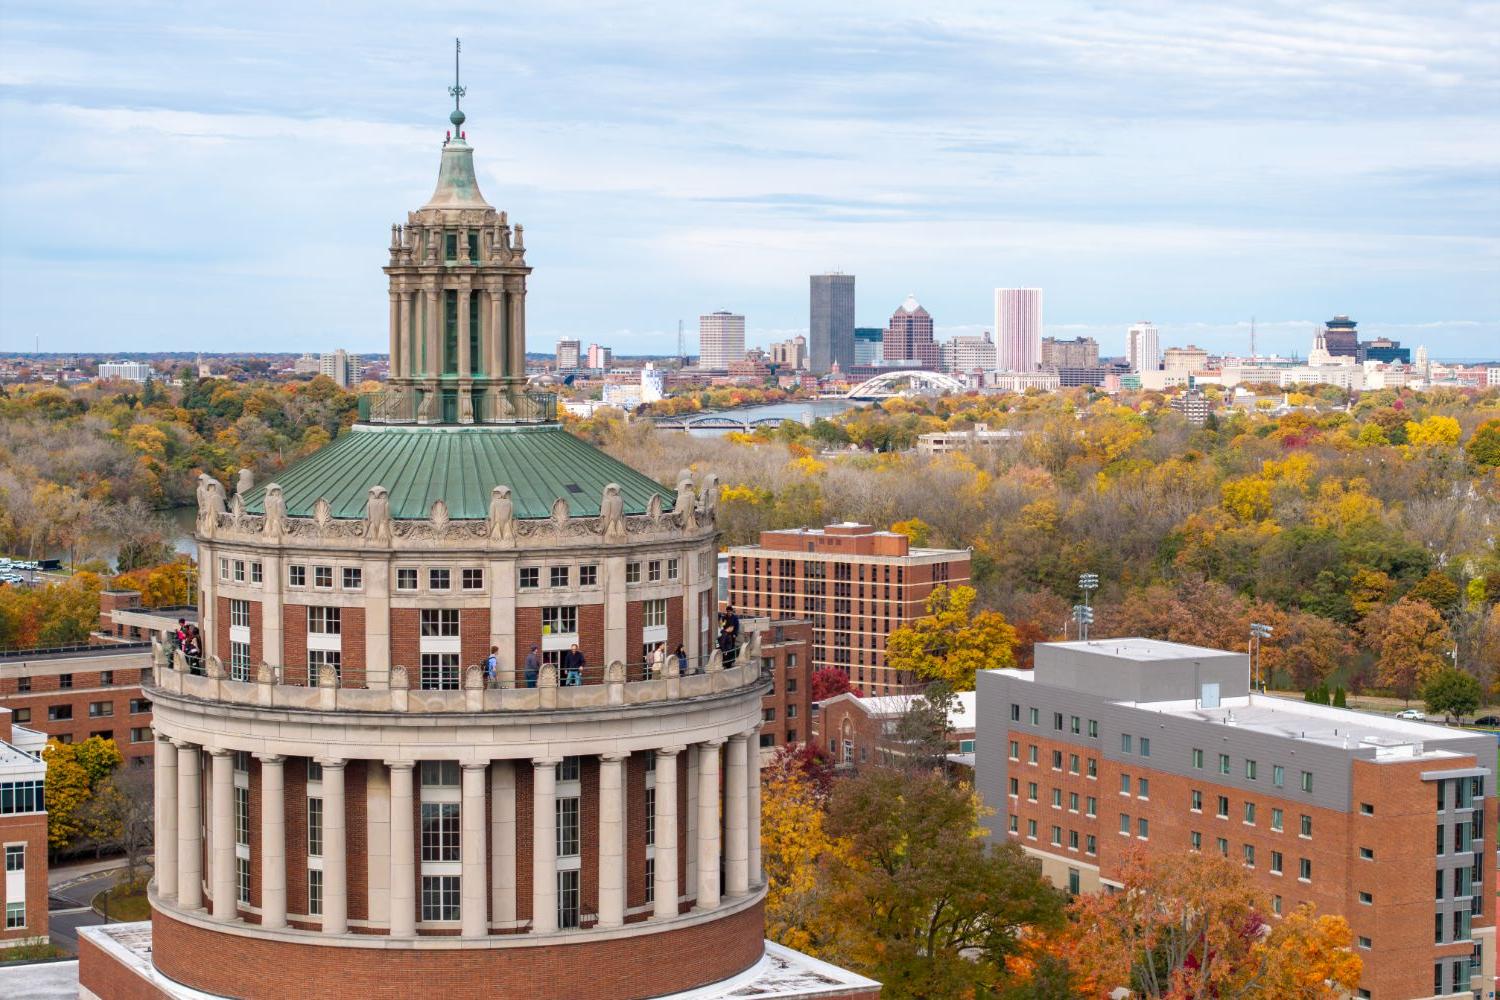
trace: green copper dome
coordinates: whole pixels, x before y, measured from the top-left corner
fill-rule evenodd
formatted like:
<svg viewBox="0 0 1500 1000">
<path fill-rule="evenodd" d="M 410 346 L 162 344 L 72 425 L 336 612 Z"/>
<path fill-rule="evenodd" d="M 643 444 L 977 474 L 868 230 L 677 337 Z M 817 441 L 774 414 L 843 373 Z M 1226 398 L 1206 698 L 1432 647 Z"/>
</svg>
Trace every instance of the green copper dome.
<svg viewBox="0 0 1500 1000">
<path fill-rule="evenodd" d="M 653 495 L 660 496 L 663 510 L 672 510 L 677 494 L 555 425 L 502 427 L 400 426 L 371 427 L 358 425 L 322 449 L 270 479 L 281 486 L 288 516 L 311 516 L 318 498 L 327 498 L 334 518 L 363 519 L 369 488 L 379 485 L 388 489 L 391 516 L 398 519 L 427 519 L 434 500 L 443 499 L 453 520 L 486 518 L 494 486 L 509 486 L 517 519 L 547 518 L 556 499 L 565 499 L 572 517 L 598 517 L 605 486 L 618 484 L 627 514 L 644 514 Z M 247 512 L 263 514 L 264 483 L 243 497 Z"/>
</svg>

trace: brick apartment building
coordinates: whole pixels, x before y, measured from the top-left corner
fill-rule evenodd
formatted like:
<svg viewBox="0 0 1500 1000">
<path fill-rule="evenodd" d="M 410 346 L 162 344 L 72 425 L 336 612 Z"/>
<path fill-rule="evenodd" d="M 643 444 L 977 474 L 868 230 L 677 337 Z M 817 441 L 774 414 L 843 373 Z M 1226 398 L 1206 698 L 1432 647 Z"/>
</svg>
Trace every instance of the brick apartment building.
<svg viewBox="0 0 1500 1000">
<path fill-rule="evenodd" d="M 1487 842 L 1497 823 L 1492 736 L 1249 693 L 1247 655 L 1137 638 L 1037 644 L 1035 670 L 983 670 L 978 677 L 977 785 L 994 815 L 987 820 L 991 838 L 1018 842 L 1054 883 L 1078 893 L 1115 885 L 1126 850 L 1216 852 L 1243 863 L 1278 915 L 1305 903 L 1349 919 L 1364 970 L 1358 995 L 1379 1000 L 1486 995 L 1495 988 L 1495 851 Z"/>
<path fill-rule="evenodd" d="M 966 585 L 970 578 L 970 551 L 911 547 L 907 536 L 847 521 L 820 529 L 793 529 L 762 532 L 759 546 L 736 546 L 729 549 L 729 600 L 742 615 L 809 618 L 812 623 L 812 671 L 832 666 L 847 672 L 853 684 L 869 696 L 902 693 L 912 689 L 910 681 L 884 665 L 886 637 L 894 630 L 925 613 L 925 602 L 935 587 Z"/>
<path fill-rule="evenodd" d="M 0 885 L 0 960 L 6 948 L 24 943 L 47 942 L 49 935 L 47 899 L 48 844 L 47 823 L 43 792 L 47 765 L 39 757 L 47 739 L 42 734 L 14 724 L 12 712 L 0 706 L 0 851 L 4 857 L 4 873 Z"/>
<path fill-rule="evenodd" d="M 0 706 L 11 710 L 13 722 L 65 743 L 81 742 L 94 735 L 114 740 L 122 754 L 134 765 L 148 765 L 153 755 L 152 704 L 140 687 L 152 670 L 149 642 L 132 642 L 59 651 L 45 650 L 0 654 Z"/>
</svg>

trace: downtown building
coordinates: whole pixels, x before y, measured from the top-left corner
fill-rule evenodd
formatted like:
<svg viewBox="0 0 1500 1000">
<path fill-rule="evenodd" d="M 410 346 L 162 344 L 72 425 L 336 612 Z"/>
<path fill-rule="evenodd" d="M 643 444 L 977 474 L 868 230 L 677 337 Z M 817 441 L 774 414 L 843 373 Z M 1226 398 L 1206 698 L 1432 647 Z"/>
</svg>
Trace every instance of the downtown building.
<svg viewBox="0 0 1500 1000">
<path fill-rule="evenodd" d="M 998 371 L 1028 373 L 1034 371 L 1040 364 L 1041 356 L 1043 301 L 1041 288 L 996 288 L 994 294 L 995 329 Z"/>
<path fill-rule="evenodd" d="M 884 331 L 882 345 L 884 366 L 895 368 L 917 368 L 939 372 L 942 366 L 942 349 L 935 341 L 932 316 L 918 302 L 914 295 L 909 295 L 903 303 L 892 315 Z"/>
<path fill-rule="evenodd" d="M 700 316 L 699 327 L 700 346 L 698 364 L 699 369 L 715 371 L 727 371 L 731 364 L 745 359 L 745 316 L 722 310 Z"/>
<path fill-rule="evenodd" d="M 89 928 L 80 935 L 80 995 L 102 998 L 512 996 L 577 1000 L 762 995 L 873 1000 L 879 985 L 764 940 L 757 751 L 767 691 L 760 630 L 726 655 L 713 648 L 718 485 L 712 476 L 682 477 L 671 490 L 562 430 L 551 394 L 527 391 L 524 360 L 527 265 L 522 231 L 481 197 L 458 109 L 432 198 L 393 229 L 389 254 L 391 375 L 385 391 L 361 398 L 358 422 L 330 444 L 262 485 L 244 472 L 229 491 L 205 474 L 198 486 L 200 664 L 155 643 L 145 693 L 154 705 L 156 839 L 151 922 Z M 585 659 L 576 671 L 559 660 L 576 645 Z M 495 649 L 495 678 L 480 666 Z"/>
<path fill-rule="evenodd" d="M 1155 371 L 1161 368 L 1162 362 L 1159 333 L 1158 328 L 1146 320 L 1128 327 L 1127 336 L 1127 361 L 1131 372 Z"/>
<path fill-rule="evenodd" d="M 1271 904 L 1271 920 L 1305 903 L 1348 919 L 1364 969 L 1358 996 L 1385 1000 L 1486 995 L 1495 988 L 1495 850 L 1488 843 L 1496 827 L 1493 736 L 1250 693 L 1248 655 L 1139 638 L 1037 644 L 1035 670 L 981 670 L 977 680 L 976 784 L 993 815 L 987 821 L 990 839 L 1019 844 L 1054 883 L 1075 893 L 1115 889 L 1126 852 L 1214 852 L 1242 864 Z"/>
<path fill-rule="evenodd" d="M 812 621 L 812 672 L 835 666 L 868 695 L 900 694 L 921 686 L 885 664 L 885 644 L 892 631 L 926 614 L 926 600 L 936 587 L 968 585 L 970 578 L 970 551 L 912 547 L 907 536 L 848 521 L 823 528 L 762 531 L 759 545 L 731 547 L 728 551 L 728 601 L 743 617 L 806 618 Z"/>
<path fill-rule="evenodd" d="M 810 276 L 810 285 L 808 365 L 813 374 L 826 375 L 835 364 L 846 373 L 855 363 L 855 276 L 836 272 Z"/>
</svg>

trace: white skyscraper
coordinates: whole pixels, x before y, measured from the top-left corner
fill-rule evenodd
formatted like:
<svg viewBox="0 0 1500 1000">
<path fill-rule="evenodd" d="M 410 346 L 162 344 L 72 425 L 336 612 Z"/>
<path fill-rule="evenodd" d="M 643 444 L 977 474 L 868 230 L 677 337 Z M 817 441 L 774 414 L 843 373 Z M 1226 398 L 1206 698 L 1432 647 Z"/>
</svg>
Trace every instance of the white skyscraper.
<svg viewBox="0 0 1500 1000">
<path fill-rule="evenodd" d="M 1132 372 L 1155 371 L 1160 369 L 1162 360 L 1158 329 L 1148 321 L 1142 321 L 1129 327 L 1127 335 L 1127 358 Z"/>
<path fill-rule="evenodd" d="M 1027 372 L 1035 370 L 1040 362 L 1042 331 L 1042 290 L 1038 288 L 996 288 L 995 293 L 995 322 L 997 361 L 997 370 Z"/>
<path fill-rule="evenodd" d="M 710 314 L 700 316 L 700 334 L 699 367 L 707 369 L 726 369 L 731 362 L 742 361 L 745 356 L 745 316 L 720 310 Z"/>
</svg>

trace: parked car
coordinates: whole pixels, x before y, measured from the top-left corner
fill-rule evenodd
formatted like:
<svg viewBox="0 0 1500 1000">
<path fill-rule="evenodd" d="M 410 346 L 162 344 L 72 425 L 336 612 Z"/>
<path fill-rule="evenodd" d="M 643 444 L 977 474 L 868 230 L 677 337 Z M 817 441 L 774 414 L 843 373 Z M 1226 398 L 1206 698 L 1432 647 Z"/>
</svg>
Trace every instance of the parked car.
<svg viewBox="0 0 1500 1000">
<path fill-rule="evenodd" d="M 1490 715 L 1486 715 L 1473 720 L 1473 725 L 1479 727 L 1485 727 L 1500 728 L 1500 716 Z"/>
<path fill-rule="evenodd" d="M 1422 711 L 1415 709 L 1406 709 L 1396 714 L 1395 718 L 1404 720 L 1421 721 L 1426 719 L 1426 715 Z"/>
</svg>

